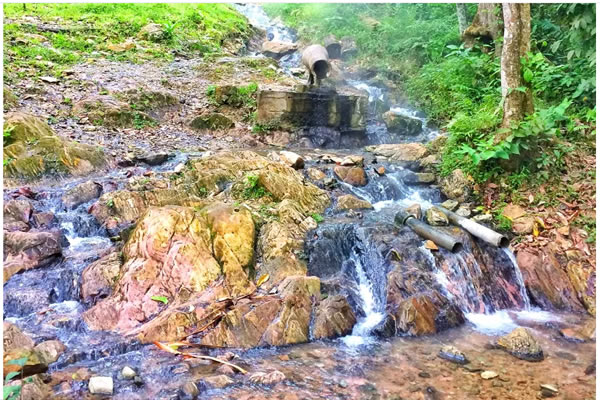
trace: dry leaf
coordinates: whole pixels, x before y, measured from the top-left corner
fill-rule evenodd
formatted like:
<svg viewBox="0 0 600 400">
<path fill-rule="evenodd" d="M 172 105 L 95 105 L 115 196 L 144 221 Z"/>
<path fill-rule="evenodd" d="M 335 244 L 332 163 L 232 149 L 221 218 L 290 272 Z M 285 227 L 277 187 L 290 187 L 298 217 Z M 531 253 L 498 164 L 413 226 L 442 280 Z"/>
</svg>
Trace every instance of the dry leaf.
<svg viewBox="0 0 600 400">
<path fill-rule="evenodd" d="M 256 283 L 257 288 L 261 286 L 266 282 L 269 280 L 270 276 L 267 272 L 266 274 L 264 274 L 258 279 L 257 284 Z"/>
</svg>

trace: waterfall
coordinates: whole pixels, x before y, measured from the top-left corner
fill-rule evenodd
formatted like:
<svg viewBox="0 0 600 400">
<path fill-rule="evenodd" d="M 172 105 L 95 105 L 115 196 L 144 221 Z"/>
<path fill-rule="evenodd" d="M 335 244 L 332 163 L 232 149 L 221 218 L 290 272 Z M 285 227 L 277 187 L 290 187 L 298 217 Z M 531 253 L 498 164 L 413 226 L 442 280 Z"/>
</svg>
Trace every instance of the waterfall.
<svg viewBox="0 0 600 400">
<path fill-rule="evenodd" d="M 516 258 L 513 252 L 507 247 L 503 249 L 504 252 L 510 260 L 514 268 L 515 274 L 516 279 L 519 286 L 519 290 L 522 298 L 524 302 L 524 310 L 531 310 L 531 304 L 526 288 L 523 276 L 518 265 Z"/>
</svg>

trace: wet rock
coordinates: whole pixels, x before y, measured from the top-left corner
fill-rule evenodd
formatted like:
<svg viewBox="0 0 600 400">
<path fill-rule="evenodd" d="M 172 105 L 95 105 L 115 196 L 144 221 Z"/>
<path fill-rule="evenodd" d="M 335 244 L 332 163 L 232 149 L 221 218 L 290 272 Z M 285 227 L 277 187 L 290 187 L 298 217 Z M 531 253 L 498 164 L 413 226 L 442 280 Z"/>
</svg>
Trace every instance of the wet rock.
<svg viewBox="0 0 600 400">
<path fill-rule="evenodd" d="M 162 153 L 151 153 L 140 155 L 135 156 L 133 160 L 135 164 L 136 163 L 144 163 L 151 166 L 155 166 L 160 165 L 168 161 L 172 156 L 168 153 Z"/>
<path fill-rule="evenodd" d="M 253 374 L 248 379 L 253 383 L 267 385 L 273 385 L 283 381 L 286 379 L 285 375 L 281 372 L 277 370 L 268 373 L 262 372 L 257 372 Z"/>
<path fill-rule="evenodd" d="M 5 282 L 15 274 L 21 271 L 46 266 L 59 258 L 62 253 L 61 241 L 63 235 L 59 232 L 5 232 L 4 237 L 4 252 L 5 256 L 4 265 L 4 280 Z"/>
<path fill-rule="evenodd" d="M 128 366 L 126 366 L 122 369 L 121 374 L 121 376 L 125 379 L 132 380 L 137 374 L 135 370 Z"/>
<path fill-rule="evenodd" d="M 425 184 L 434 183 L 436 179 L 435 174 L 431 173 L 415 173 L 417 180 L 418 183 Z"/>
<path fill-rule="evenodd" d="M 340 196 L 337 200 L 336 209 L 341 210 L 346 210 L 367 209 L 371 209 L 374 207 L 368 201 L 360 199 L 353 195 L 348 194 Z"/>
<path fill-rule="evenodd" d="M 150 23 L 141 28 L 138 34 L 139 39 L 157 42 L 163 40 L 164 36 L 163 26 L 159 24 L 154 23 Z"/>
<path fill-rule="evenodd" d="M 112 377 L 94 376 L 89 379 L 88 388 L 91 394 L 104 394 L 113 395 L 113 381 Z"/>
<path fill-rule="evenodd" d="M 280 151 L 279 155 L 281 159 L 285 164 L 286 165 L 291 167 L 295 169 L 300 169 L 304 168 L 304 159 L 299 155 L 295 153 L 288 151 Z"/>
<path fill-rule="evenodd" d="M 19 347 L 11 349 L 3 353 L 3 371 L 4 377 L 12 372 L 18 372 L 25 377 L 44 372 L 48 370 L 48 364 L 43 362 L 40 358 L 38 353 L 32 348 Z M 25 359 L 25 363 L 16 362 L 16 360 L 22 360 Z"/>
<path fill-rule="evenodd" d="M 446 360 L 459 364 L 463 365 L 468 363 L 469 361 L 464 353 L 463 353 L 455 347 L 447 345 L 441 348 L 438 354 L 439 357 Z"/>
<path fill-rule="evenodd" d="M 385 168 L 384 166 L 380 166 L 380 167 L 374 169 L 376 173 L 380 176 L 386 175 L 385 174 Z"/>
<path fill-rule="evenodd" d="M 20 328 L 13 324 L 9 322 L 3 321 L 3 349 L 5 353 L 15 349 L 24 348 L 30 349 L 34 347 L 34 341 L 27 335 L 22 332 Z"/>
<path fill-rule="evenodd" d="M 346 335 L 351 332 L 353 327 L 356 322 L 356 318 L 352 309 L 343 295 L 330 296 L 318 304 L 315 310 L 315 314 L 312 332 L 314 339 L 333 338 Z"/>
<path fill-rule="evenodd" d="M 543 307 L 582 311 L 582 306 L 572 285 L 567 274 L 562 267 L 550 249 L 538 250 L 531 248 L 518 251 L 516 255 L 517 262 L 522 272 L 525 284 L 530 295 L 535 302 Z"/>
<path fill-rule="evenodd" d="M 424 378 L 430 378 L 431 376 L 431 374 L 425 371 L 420 371 L 418 374 L 419 377 Z"/>
<path fill-rule="evenodd" d="M 86 267 L 81 275 L 81 296 L 86 303 L 93 302 L 107 296 L 111 293 L 113 288 L 117 283 L 121 269 L 121 258 L 118 251 L 114 251 L 94 262 Z"/>
<path fill-rule="evenodd" d="M 3 227 L 5 231 L 25 231 L 29 230 L 29 221 L 32 214 L 33 208 L 30 202 L 25 199 L 8 200 L 4 205 L 3 219 Z"/>
<path fill-rule="evenodd" d="M 480 374 L 483 379 L 488 380 L 498 377 L 498 373 L 497 372 L 488 370 L 489 371 L 484 371 Z"/>
<path fill-rule="evenodd" d="M 198 116 L 192 119 L 189 124 L 192 128 L 202 130 L 206 129 L 209 130 L 216 130 L 229 129 L 233 127 L 234 123 L 231 119 L 224 115 L 220 113 L 212 113 Z"/>
<path fill-rule="evenodd" d="M 461 169 L 455 169 L 451 174 L 441 179 L 440 184 L 442 193 L 449 198 L 460 202 L 464 202 L 468 201 L 472 194 L 473 188 L 473 181 L 467 177 Z"/>
<path fill-rule="evenodd" d="M 231 366 L 225 365 L 221 365 L 214 371 L 217 373 L 229 376 L 231 376 L 235 375 L 236 372 L 235 371 Z"/>
<path fill-rule="evenodd" d="M 568 260 L 566 268 L 568 277 L 576 293 L 578 298 L 588 312 L 594 317 L 596 313 L 596 296 L 595 273 L 595 269 L 592 265 L 573 260 Z M 595 324 L 592 330 L 595 338 Z"/>
<path fill-rule="evenodd" d="M 353 57 L 358 53 L 358 49 L 354 38 L 347 36 L 340 38 L 341 48 L 341 57 L 343 60 L 347 60 Z"/>
<path fill-rule="evenodd" d="M 348 384 L 346 380 L 343 379 L 339 381 L 338 385 L 343 388 L 347 388 L 348 386 Z"/>
<path fill-rule="evenodd" d="M 132 127 L 135 121 L 140 121 L 153 122 L 153 118 L 141 111 L 132 109 L 130 105 L 126 102 L 118 100 L 110 95 L 96 95 L 92 94 L 85 97 L 73 105 L 73 114 L 81 118 L 85 117 L 96 125 L 122 127 Z"/>
<path fill-rule="evenodd" d="M 586 367 L 584 373 L 587 375 L 595 374 L 596 372 L 596 363 L 594 359 L 594 362 L 593 362 Z"/>
<path fill-rule="evenodd" d="M 280 58 L 287 54 L 293 53 L 298 49 L 298 45 L 294 43 L 274 41 L 265 41 L 262 45 L 262 52 L 268 57 L 276 58 Z"/>
<path fill-rule="evenodd" d="M 309 178 L 315 181 L 318 181 L 323 179 L 327 177 L 325 173 L 320 170 L 316 168 L 308 168 L 307 170 L 307 174 Z"/>
<path fill-rule="evenodd" d="M 22 385 L 22 386 L 18 400 L 33 400 L 46 399 L 51 397 L 52 389 L 44 381 L 41 374 L 37 374 L 23 380 L 15 380 L 10 382 L 7 386 L 16 385 Z"/>
<path fill-rule="evenodd" d="M 410 215 L 414 216 L 415 218 L 420 220 L 422 217 L 422 210 L 420 204 L 416 203 L 406 208 L 406 212 Z"/>
<path fill-rule="evenodd" d="M 216 388 L 220 389 L 231 385 L 235 382 L 232 379 L 225 375 L 217 375 L 213 376 L 210 376 L 203 379 L 203 381 L 208 387 L 212 388 Z"/>
<path fill-rule="evenodd" d="M 36 179 L 48 174 L 59 174 L 80 176 L 88 174 L 101 167 L 105 166 L 106 161 L 102 150 L 95 146 L 78 143 L 66 140 L 54 134 L 51 128 L 41 119 L 32 115 L 17 112 L 5 114 L 4 128 L 13 127 L 10 138 L 4 141 L 4 160 L 10 160 L 4 167 L 4 177 L 31 180 Z"/>
<path fill-rule="evenodd" d="M 365 186 L 367 183 L 367 177 L 365 172 L 362 167 L 351 167 L 336 165 L 334 168 L 334 172 L 337 177 L 344 182 L 353 186 Z"/>
<path fill-rule="evenodd" d="M 440 135 L 433 139 L 429 144 L 430 149 L 435 153 L 438 153 L 442 151 L 445 146 L 447 142 L 448 137 L 446 136 Z"/>
<path fill-rule="evenodd" d="M 200 394 L 199 390 L 197 386 L 194 382 L 189 381 L 182 385 L 179 391 L 179 399 L 184 400 L 193 400 L 197 399 L 199 394 Z"/>
<path fill-rule="evenodd" d="M 67 349 L 60 341 L 56 340 L 49 340 L 41 343 L 34 347 L 34 351 L 36 352 L 41 363 L 48 365 L 58 360 L 59 356 Z"/>
<path fill-rule="evenodd" d="M 455 200 L 449 199 L 440 204 L 442 208 L 444 208 L 451 211 L 455 211 L 459 205 L 459 202 Z"/>
<path fill-rule="evenodd" d="M 445 213 L 440 210 L 436 207 L 430 207 L 425 214 L 425 218 L 428 224 L 434 226 L 447 226 L 449 223 L 448 218 Z"/>
<path fill-rule="evenodd" d="M 389 132 L 410 136 L 416 136 L 422 132 L 422 123 L 420 119 L 413 117 L 397 113 L 393 111 L 388 111 L 383 114 L 383 118 L 387 127 Z"/>
<path fill-rule="evenodd" d="M 82 204 L 97 198 L 101 195 L 103 189 L 101 184 L 97 183 L 93 181 L 88 181 L 78 185 L 68 190 L 62 197 L 62 201 L 64 205 L 68 208 L 74 208 L 81 204 Z"/>
<path fill-rule="evenodd" d="M 510 354 L 520 359 L 528 361 L 541 361 L 544 357 L 542 349 L 528 329 L 520 327 L 514 330 L 509 334 L 498 339 L 497 344 L 500 348 L 506 351 Z"/>
<path fill-rule="evenodd" d="M 391 161 L 400 162 L 407 166 L 419 166 L 419 161 L 427 155 L 428 151 L 424 145 L 420 143 L 402 143 L 400 144 L 386 144 L 374 146 L 367 146 L 365 149 L 375 154 L 375 155 L 387 157 Z"/>
<path fill-rule="evenodd" d="M 340 165 L 345 166 L 356 166 L 363 167 L 364 163 L 364 157 L 356 155 L 345 156 L 340 162 Z"/>
</svg>

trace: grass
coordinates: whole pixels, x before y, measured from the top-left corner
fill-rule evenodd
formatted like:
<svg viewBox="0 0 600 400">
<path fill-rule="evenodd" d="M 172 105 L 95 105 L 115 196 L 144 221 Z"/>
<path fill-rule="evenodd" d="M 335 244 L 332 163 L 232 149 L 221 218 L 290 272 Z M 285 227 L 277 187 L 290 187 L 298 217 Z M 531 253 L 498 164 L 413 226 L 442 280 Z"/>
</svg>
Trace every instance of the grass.
<svg viewBox="0 0 600 400">
<path fill-rule="evenodd" d="M 189 55 L 201 55 L 219 52 L 229 40 L 240 37 L 247 38 L 252 31 L 245 18 L 227 4 L 36 4 L 28 3 L 25 7 L 21 4 L 4 4 L 4 16 L 10 21 L 4 25 L 4 37 L 5 81 L 9 82 L 17 79 L 48 74 L 58 77 L 70 66 L 76 63 L 100 58 L 138 63 L 156 59 L 171 60 L 174 52 L 185 52 Z M 139 32 L 148 22 L 163 25 L 163 39 L 158 42 L 150 42 L 136 38 Z M 69 30 L 56 33 L 37 30 L 36 23 L 17 23 L 23 16 L 35 16 L 41 23 L 64 26 Z M 117 52 L 109 50 L 108 45 L 122 43 L 129 39 L 137 44 L 127 51 Z"/>
</svg>

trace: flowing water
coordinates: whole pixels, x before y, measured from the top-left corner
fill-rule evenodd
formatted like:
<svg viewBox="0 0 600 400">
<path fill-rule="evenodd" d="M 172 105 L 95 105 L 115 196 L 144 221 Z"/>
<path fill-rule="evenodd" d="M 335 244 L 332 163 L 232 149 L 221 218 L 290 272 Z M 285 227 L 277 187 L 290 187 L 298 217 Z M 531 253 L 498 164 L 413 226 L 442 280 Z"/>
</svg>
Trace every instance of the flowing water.
<svg viewBox="0 0 600 400">
<path fill-rule="evenodd" d="M 453 254 L 442 249 L 434 253 L 423 246 L 423 241 L 408 229 L 395 226 L 393 220 L 398 207 L 419 203 L 424 210 L 443 200 L 438 188 L 406 183 L 411 171 L 390 163 L 378 163 L 385 166 L 386 174 L 380 177 L 367 167 L 368 184 L 360 188 L 338 182 L 339 190 L 370 201 L 374 207 L 353 219 L 329 209 L 323 223 L 307 236 L 308 274 L 320 276 L 323 288 L 334 288 L 346 296 L 357 317 L 352 333 L 338 340 L 313 342 L 297 346 L 236 351 L 240 358 L 236 363 L 248 369 L 265 371 L 280 370 L 287 376 L 285 381 L 272 387 L 250 383 L 246 377 L 237 377 L 234 385 L 223 389 L 203 388 L 202 398 L 245 399 L 359 399 L 400 398 L 421 399 L 534 398 L 541 383 L 565 382 L 560 390 L 582 399 L 594 392 L 593 379 L 583 372 L 594 361 L 595 344 L 575 344 L 556 338 L 556 328 L 577 325 L 580 321 L 576 316 L 537 310 L 529 300 L 521 272 L 511 251 L 492 247 L 475 239 L 466 240 L 463 252 Z M 178 391 L 182 383 L 217 373 L 215 364 L 193 365 L 169 354 L 117 334 L 88 330 L 80 315 L 88 307 L 80 297 L 81 273 L 85 267 L 111 250 L 114 246 L 106 230 L 98 225 L 88 211 L 93 201 L 71 210 L 64 207 L 60 199 L 64 192 L 84 180 L 73 180 L 57 185 L 33 188 L 37 195 L 33 201 L 36 212 L 52 212 L 56 217 L 55 226 L 64 233 L 67 244 L 63 260 L 48 267 L 26 271 L 12 277 L 4 286 L 4 319 L 17 324 L 37 341 L 59 338 L 68 349 L 49 369 L 58 376 L 72 377 L 84 368 L 92 375 L 114 376 L 116 399 L 179 399 Z M 413 289 L 419 291 L 436 290 L 460 308 L 468 322 L 464 325 L 432 336 L 413 338 L 389 336 L 386 331 L 388 292 L 388 276 L 400 269 Z M 518 326 L 530 326 L 550 357 L 542 364 L 529 364 L 497 350 L 486 350 L 488 342 Z M 437 358 L 436 354 L 442 344 L 452 344 L 464 351 L 483 368 L 496 368 L 506 380 L 499 386 L 481 382 L 477 374 L 468 374 Z M 157 173 L 168 171 L 195 154 L 181 154 L 157 168 L 124 168 L 96 178 L 106 192 L 122 189 L 131 174 L 139 175 L 149 169 Z M 258 5 L 235 5 L 255 24 L 267 30 L 272 40 L 295 42 L 296 36 L 281 24 L 272 22 Z M 72 380 L 70 385 L 55 385 L 55 398 L 90 398 L 84 381 Z M 439 134 L 420 112 L 395 105 L 392 110 L 421 120 L 423 133 L 409 140 L 427 141 Z M 403 141 L 389 134 L 373 114 L 367 128 L 370 143 L 387 143 Z M 367 92 L 371 103 L 385 100 L 385 90 L 359 81 L 351 81 L 351 85 Z M 118 373 L 125 365 L 133 367 L 143 379 L 142 384 L 120 379 Z M 4 190 L 5 201 L 15 196 L 15 190 Z M 215 357 L 227 350 L 207 350 Z"/>
</svg>

